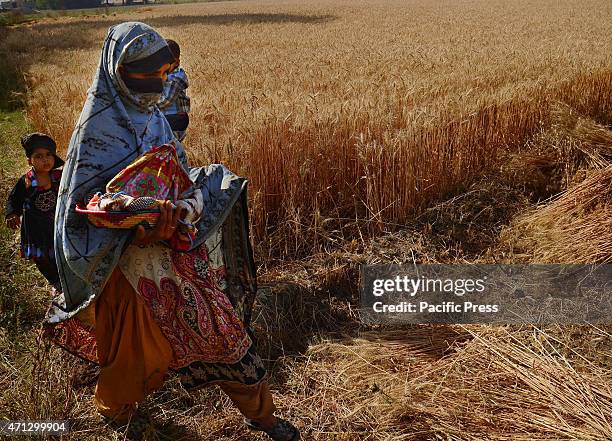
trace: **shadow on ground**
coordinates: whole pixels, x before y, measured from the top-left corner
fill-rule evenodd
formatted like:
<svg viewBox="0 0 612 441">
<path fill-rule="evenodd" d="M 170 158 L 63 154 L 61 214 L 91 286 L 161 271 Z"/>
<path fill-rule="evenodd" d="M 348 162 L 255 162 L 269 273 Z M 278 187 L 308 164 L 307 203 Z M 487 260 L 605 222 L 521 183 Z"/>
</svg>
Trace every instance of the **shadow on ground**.
<svg viewBox="0 0 612 441">
<path fill-rule="evenodd" d="M 355 334 L 361 325 L 351 313 L 348 304 L 333 296 L 314 291 L 296 283 L 282 282 L 266 285 L 260 289 L 257 302 L 253 312 L 253 325 L 259 353 L 268 360 L 274 361 L 280 357 L 300 355 L 304 353 L 313 339 Z"/>
<path fill-rule="evenodd" d="M 438 324 L 424 325 L 368 325 L 360 322 L 357 312 L 359 308 L 359 297 L 354 295 L 349 297 L 347 293 L 328 285 L 326 289 L 309 289 L 295 283 L 279 282 L 263 287 L 260 291 L 253 315 L 253 323 L 259 353 L 272 363 L 283 357 L 303 356 L 310 345 L 323 341 L 352 345 L 358 340 L 382 345 L 389 344 L 399 344 L 432 361 L 439 359 L 453 352 L 458 345 L 472 338 L 471 334 L 459 326 Z M 336 287 L 341 288 L 343 283 L 337 283 Z M 346 281 L 345 286 L 351 285 Z"/>
</svg>

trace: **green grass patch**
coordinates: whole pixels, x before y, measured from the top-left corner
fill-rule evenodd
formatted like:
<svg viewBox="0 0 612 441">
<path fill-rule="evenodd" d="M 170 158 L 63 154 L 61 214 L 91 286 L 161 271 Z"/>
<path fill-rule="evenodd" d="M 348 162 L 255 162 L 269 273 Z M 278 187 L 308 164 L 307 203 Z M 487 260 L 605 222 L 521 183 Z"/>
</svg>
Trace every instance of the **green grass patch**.
<svg viewBox="0 0 612 441">
<path fill-rule="evenodd" d="M 0 13 L 0 26 L 8 26 L 15 25 L 27 22 L 32 20 L 32 14 L 25 14 L 18 10 L 13 11 L 5 12 Z"/>
<path fill-rule="evenodd" d="M 0 68 L 0 111 L 9 112 L 14 111 L 23 107 L 24 95 L 26 89 L 24 76 L 16 65 L 14 61 L 8 54 L 0 53 L 0 57 L 4 60 Z"/>
<path fill-rule="evenodd" d="M 3 191 L 6 184 L 5 178 L 18 177 L 28 169 L 27 160 L 20 143 L 20 137 L 30 129 L 24 112 L 20 110 L 9 112 L 0 112 L 0 142 L 3 154 L 0 157 L 0 172 L 3 179 L 0 187 Z"/>
</svg>

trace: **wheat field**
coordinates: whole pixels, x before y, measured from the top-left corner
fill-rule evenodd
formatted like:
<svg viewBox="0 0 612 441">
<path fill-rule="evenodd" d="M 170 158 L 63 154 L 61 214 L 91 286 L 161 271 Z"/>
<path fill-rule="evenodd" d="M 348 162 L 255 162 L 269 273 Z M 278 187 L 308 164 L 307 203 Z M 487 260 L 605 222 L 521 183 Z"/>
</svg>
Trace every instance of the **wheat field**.
<svg viewBox="0 0 612 441">
<path fill-rule="evenodd" d="M 193 111 L 186 145 L 194 164 L 223 162 L 250 179 L 255 238 L 269 258 L 304 256 L 362 232 L 379 233 L 410 220 L 418 211 L 496 163 L 508 150 L 517 149 L 546 124 L 552 102 L 562 101 L 593 117 L 607 113 L 610 105 L 612 51 L 609 37 L 612 26 L 605 17 L 612 12 L 610 2 L 532 1 L 320 1 L 308 2 L 228 2 L 147 8 L 128 16 L 69 20 L 45 23 L 11 31 L 2 45 L 26 62 L 32 91 L 28 113 L 35 127 L 48 131 L 66 146 L 95 70 L 105 32 L 119 18 L 145 21 L 182 45 L 182 64 L 190 76 Z"/>
<path fill-rule="evenodd" d="M 481 440 L 612 440 L 612 326 L 415 326 L 400 330 L 370 329 L 357 321 L 358 267 L 364 263 L 538 263 L 612 263 L 611 196 L 612 131 L 612 3 L 606 0 L 433 0 L 315 0 L 310 2 L 266 0 L 152 6 L 88 17 L 62 17 L 0 30 L 0 54 L 10 67 L 25 75 L 25 112 L 31 127 L 50 133 L 64 150 L 91 83 L 107 27 L 126 19 L 146 22 L 181 45 L 182 64 L 189 76 L 192 111 L 185 145 L 192 165 L 221 162 L 248 178 L 253 239 L 263 287 L 257 306 L 255 325 L 260 347 L 270 367 L 272 388 L 281 414 L 296 422 L 306 440 L 326 441 Z M 29 317 L 0 328 L 0 417 L 69 418 L 77 424 L 69 440 L 126 439 L 100 422 L 90 403 L 93 387 L 86 366 L 35 339 L 37 320 L 44 310 L 44 287 L 27 280 Z M 156 422 L 146 440 L 245 440 L 264 439 L 243 430 L 240 416 L 216 388 L 189 395 L 173 380 L 142 407 Z M 15 273 L 22 267 L 1 263 Z M 3 178 L 19 172 L 3 170 Z"/>
</svg>

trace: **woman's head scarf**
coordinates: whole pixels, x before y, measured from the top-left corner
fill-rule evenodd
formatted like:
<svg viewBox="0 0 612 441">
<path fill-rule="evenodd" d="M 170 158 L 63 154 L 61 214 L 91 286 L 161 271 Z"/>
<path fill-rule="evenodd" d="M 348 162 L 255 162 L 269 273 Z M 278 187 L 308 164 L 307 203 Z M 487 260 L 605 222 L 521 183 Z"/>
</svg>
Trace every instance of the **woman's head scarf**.
<svg viewBox="0 0 612 441">
<path fill-rule="evenodd" d="M 162 114 L 155 105 L 157 98 L 154 94 L 134 92 L 127 87 L 119 74 L 119 66 L 129 64 L 133 66 L 139 62 L 155 60 L 161 65 L 174 59 L 165 40 L 152 28 L 145 24 L 136 22 L 126 22 L 110 28 L 104 43 L 97 72 L 70 142 L 60 187 L 56 215 L 55 236 L 56 256 L 65 302 L 62 307 L 72 315 L 87 306 L 101 290 L 117 263 L 132 234 L 128 231 L 97 228 L 89 224 L 86 218 L 75 213 L 74 209 L 77 204 L 85 204 L 96 191 L 104 191 L 106 183 L 133 160 L 153 146 L 168 143 L 174 140 L 171 128 Z M 179 158 L 186 165 L 184 152 L 180 143 L 175 141 Z"/>
</svg>

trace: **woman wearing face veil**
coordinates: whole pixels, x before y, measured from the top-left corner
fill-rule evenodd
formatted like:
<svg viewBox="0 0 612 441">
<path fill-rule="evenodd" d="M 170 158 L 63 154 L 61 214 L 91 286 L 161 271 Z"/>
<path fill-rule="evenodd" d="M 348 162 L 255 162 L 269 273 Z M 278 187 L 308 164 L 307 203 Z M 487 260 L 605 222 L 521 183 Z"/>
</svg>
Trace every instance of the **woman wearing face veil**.
<svg viewBox="0 0 612 441">
<path fill-rule="evenodd" d="M 99 364 L 101 369 L 94 397 L 95 406 L 101 414 L 121 424 L 128 422 L 145 396 L 161 387 L 169 369 L 177 372 L 184 387 L 189 391 L 215 382 L 227 393 L 252 429 L 264 431 L 274 440 L 298 440 L 299 432 L 291 424 L 274 416 L 275 409 L 266 379 L 265 367 L 256 352 L 249 331 L 250 313 L 256 290 L 255 273 L 249 239 L 246 200 L 246 181 L 220 165 L 189 169 L 182 145 L 174 138 L 171 128 L 156 106 L 166 74 L 174 59 L 164 39 L 153 28 L 141 23 L 129 22 L 112 27 L 104 43 L 97 73 L 71 140 L 59 190 L 55 239 L 57 261 L 63 293 L 57 295 L 48 314 L 48 334 L 55 342 L 76 355 Z M 92 194 L 101 191 L 116 174 L 153 147 L 175 142 L 178 159 L 196 188 L 201 190 L 204 197 L 203 215 L 197 224 L 197 236 L 189 252 L 177 252 L 161 242 L 170 238 L 177 226 L 179 213 L 169 202 L 162 206 L 159 221 L 151 231 L 97 228 L 75 211 L 76 204 L 86 204 Z"/>
</svg>

